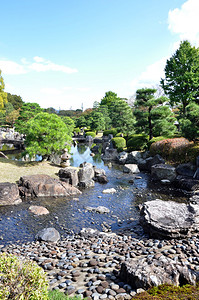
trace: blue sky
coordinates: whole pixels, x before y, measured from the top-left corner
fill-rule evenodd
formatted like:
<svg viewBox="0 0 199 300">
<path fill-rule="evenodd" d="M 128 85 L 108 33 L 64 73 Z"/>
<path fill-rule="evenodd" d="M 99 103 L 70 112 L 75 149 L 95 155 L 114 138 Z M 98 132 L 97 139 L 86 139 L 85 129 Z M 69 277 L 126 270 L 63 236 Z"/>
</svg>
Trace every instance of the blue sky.
<svg viewBox="0 0 199 300">
<path fill-rule="evenodd" d="M 179 46 L 181 40 L 188 39 L 194 46 L 199 46 L 199 0 L 72 0 L 59 0 L 55 1 L 49 0 L 10 0 L 0 1 L 1 13 L 0 58 L 0 66 L 6 87 L 6 91 L 21 96 L 25 102 L 37 102 L 44 108 L 51 107 L 65 109 L 74 109 L 81 108 L 83 102 L 84 109 L 94 106 L 92 102 L 101 100 L 107 91 L 114 91 L 118 96 L 128 99 L 134 95 L 137 89 L 150 86 L 156 86 L 164 75 L 164 69 L 166 61 Z"/>
</svg>

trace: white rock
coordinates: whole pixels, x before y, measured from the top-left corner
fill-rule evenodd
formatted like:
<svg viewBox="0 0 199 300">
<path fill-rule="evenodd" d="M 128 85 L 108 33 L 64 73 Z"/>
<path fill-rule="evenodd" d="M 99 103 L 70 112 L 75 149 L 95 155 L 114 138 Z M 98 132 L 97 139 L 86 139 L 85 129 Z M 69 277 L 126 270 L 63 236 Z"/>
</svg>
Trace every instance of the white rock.
<svg viewBox="0 0 199 300">
<path fill-rule="evenodd" d="M 116 190 L 113 188 L 109 188 L 111 189 L 107 189 L 103 190 L 103 193 L 106 194 L 112 193 L 116 193 Z"/>
</svg>

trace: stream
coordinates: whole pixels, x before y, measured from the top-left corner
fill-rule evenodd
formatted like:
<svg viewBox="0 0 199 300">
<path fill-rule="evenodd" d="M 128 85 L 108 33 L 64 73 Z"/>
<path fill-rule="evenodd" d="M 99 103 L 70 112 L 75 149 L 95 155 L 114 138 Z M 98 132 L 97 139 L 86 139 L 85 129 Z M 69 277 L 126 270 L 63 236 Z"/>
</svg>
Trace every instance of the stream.
<svg viewBox="0 0 199 300">
<path fill-rule="evenodd" d="M 95 187 L 83 190 L 81 195 L 77 197 L 69 198 L 64 197 L 60 198 L 42 198 L 34 200 L 22 202 L 21 204 L 14 206 L 0 206 L 0 244 L 5 245 L 11 243 L 23 243 L 29 241 L 33 241 L 38 231 L 46 227 L 54 227 L 60 232 L 61 236 L 65 237 L 73 232 L 77 233 L 83 228 L 89 227 L 95 229 L 102 230 L 102 223 L 106 224 L 107 228 L 110 228 L 112 232 L 122 232 L 127 228 L 130 233 L 136 237 L 140 232 L 140 227 L 138 223 L 139 217 L 139 204 L 149 200 L 159 199 L 166 200 L 172 200 L 182 202 L 186 202 L 187 198 L 178 192 L 167 187 L 163 188 L 158 185 L 151 182 L 149 175 L 144 173 L 134 174 L 126 174 L 122 172 L 122 166 L 112 164 L 111 168 L 106 165 L 101 159 L 100 155 L 91 156 L 89 146 L 84 144 L 78 144 L 78 146 L 72 147 L 71 151 L 72 155 L 71 162 L 71 166 L 76 166 L 85 161 L 105 170 L 109 182 L 106 184 L 95 183 Z M 47 215 L 41 216 L 34 216 L 28 209 L 30 205 L 41 205 L 47 208 L 51 212 Z M 85 208 L 88 206 L 95 207 L 100 206 L 104 206 L 110 209 L 110 214 L 100 214 L 93 212 L 88 212 Z M 118 191 L 114 194 L 103 194 L 103 189 L 114 188 Z M 130 179 L 135 179 L 133 184 L 128 183 Z"/>
</svg>

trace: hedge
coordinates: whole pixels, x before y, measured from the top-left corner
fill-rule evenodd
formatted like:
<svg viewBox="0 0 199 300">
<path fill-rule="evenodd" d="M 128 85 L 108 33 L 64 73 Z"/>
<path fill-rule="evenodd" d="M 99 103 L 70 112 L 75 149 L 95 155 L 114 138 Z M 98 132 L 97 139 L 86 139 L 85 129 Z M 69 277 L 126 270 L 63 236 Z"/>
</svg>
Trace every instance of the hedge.
<svg viewBox="0 0 199 300">
<path fill-rule="evenodd" d="M 91 131 L 89 131 L 85 133 L 85 136 L 91 136 L 93 139 L 96 135 L 96 133 Z"/>
<path fill-rule="evenodd" d="M 148 148 L 147 143 L 148 145 L 148 136 L 143 134 L 132 134 L 134 135 L 130 135 L 127 140 L 127 147 L 128 151 L 144 150 Z"/>
<path fill-rule="evenodd" d="M 115 137 L 110 141 L 112 141 L 114 148 L 115 148 L 119 151 L 122 151 L 124 147 L 125 149 L 126 145 L 126 140 L 122 137 Z"/>
<path fill-rule="evenodd" d="M 111 134 L 115 137 L 117 133 L 117 129 L 113 128 L 113 129 L 106 130 L 103 132 L 103 136 L 109 136 L 107 135 Z"/>
</svg>

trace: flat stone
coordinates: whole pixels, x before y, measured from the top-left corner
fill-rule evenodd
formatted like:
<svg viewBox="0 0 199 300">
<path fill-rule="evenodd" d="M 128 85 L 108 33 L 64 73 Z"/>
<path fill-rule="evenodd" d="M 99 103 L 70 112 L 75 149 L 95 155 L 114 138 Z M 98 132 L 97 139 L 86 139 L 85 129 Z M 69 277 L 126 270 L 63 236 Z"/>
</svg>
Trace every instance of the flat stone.
<svg viewBox="0 0 199 300">
<path fill-rule="evenodd" d="M 29 210 L 36 215 L 41 216 L 39 215 L 44 215 L 49 214 L 49 211 L 45 208 L 46 207 L 33 205 L 29 207 Z"/>
</svg>

